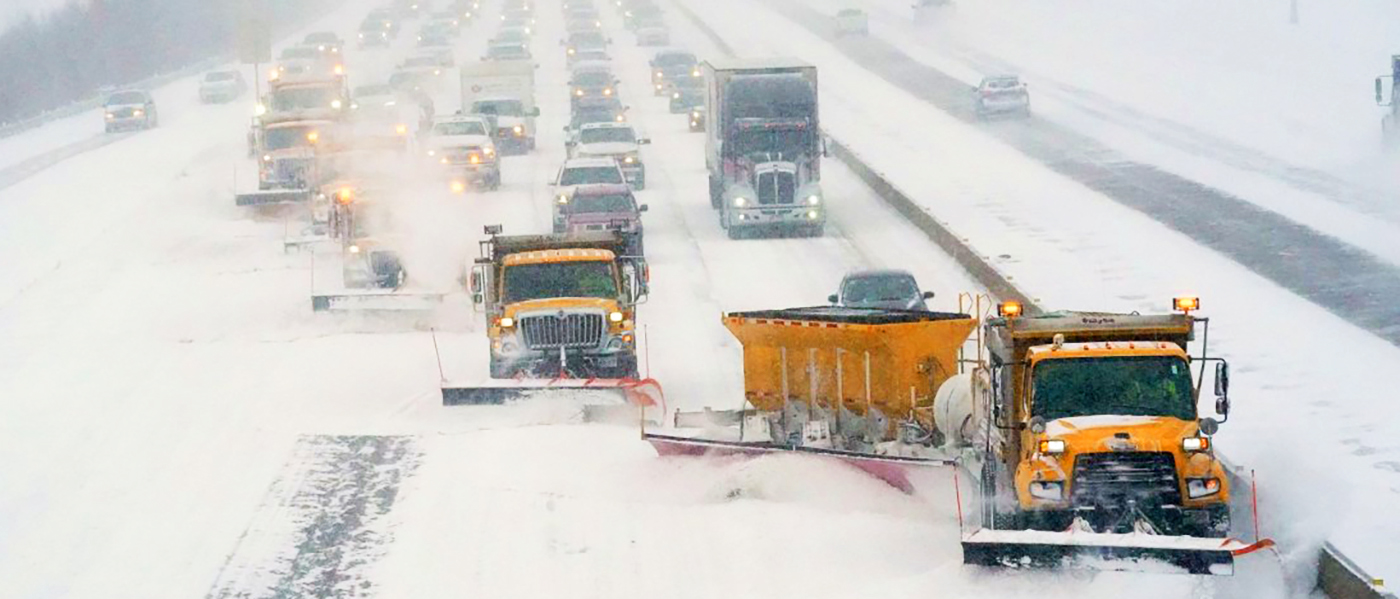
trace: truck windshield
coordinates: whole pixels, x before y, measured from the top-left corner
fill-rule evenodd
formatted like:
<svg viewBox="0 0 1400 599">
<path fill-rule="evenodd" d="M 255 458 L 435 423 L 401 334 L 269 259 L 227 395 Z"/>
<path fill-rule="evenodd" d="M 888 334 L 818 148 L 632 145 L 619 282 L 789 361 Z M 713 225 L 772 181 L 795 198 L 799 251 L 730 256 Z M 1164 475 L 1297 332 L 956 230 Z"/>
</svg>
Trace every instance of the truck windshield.
<svg viewBox="0 0 1400 599">
<path fill-rule="evenodd" d="M 585 167 L 567 168 L 561 175 L 557 185 L 565 186 L 602 183 L 609 183 L 620 184 L 624 182 L 621 171 L 614 166 L 606 167 Z"/>
<path fill-rule="evenodd" d="M 570 261 L 566 262 L 515 265 L 506 268 L 503 277 L 502 297 L 504 302 L 511 303 L 536 299 L 571 297 L 618 298 L 612 263 L 603 261 Z"/>
<path fill-rule="evenodd" d="M 275 111 L 285 111 L 305 109 L 328 108 L 334 108 L 333 103 L 340 98 L 336 89 L 329 87 L 315 87 L 311 88 L 279 89 L 272 94 L 271 109 Z"/>
<path fill-rule="evenodd" d="M 1184 360 L 1170 356 L 1121 356 L 1097 358 L 1067 358 L 1043 360 L 1034 369 L 1032 415 L 1049 420 L 1074 416 L 1108 415 L 1164 416 L 1194 421 L 1196 414 L 1190 368 Z"/>
<path fill-rule="evenodd" d="M 605 127 L 603 128 L 596 128 L 582 129 L 580 132 L 580 142 L 586 144 L 612 142 L 620 142 L 631 143 L 636 141 L 635 135 L 632 129 L 627 127 Z"/>
<path fill-rule="evenodd" d="M 303 147 L 311 145 L 306 135 L 312 130 L 302 127 L 267 129 L 264 139 L 264 149 L 269 150 L 278 150 L 296 147 Z"/>
<path fill-rule="evenodd" d="M 756 127 L 741 129 L 736 136 L 736 148 L 738 155 L 745 156 L 758 153 L 776 154 L 791 158 L 808 152 L 811 137 L 807 129 L 787 128 L 770 128 Z"/>
<path fill-rule="evenodd" d="M 612 213 L 631 212 L 635 210 L 631 196 L 620 194 L 605 194 L 601 195 L 575 195 L 566 208 L 569 213 Z"/>
<path fill-rule="evenodd" d="M 471 112 L 478 114 L 488 114 L 502 116 L 523 116 L 523 108 L 522 103 L 518 100 L 490 100 L 488 101 L 478 101 L 472 104 Z"/>
</svg>

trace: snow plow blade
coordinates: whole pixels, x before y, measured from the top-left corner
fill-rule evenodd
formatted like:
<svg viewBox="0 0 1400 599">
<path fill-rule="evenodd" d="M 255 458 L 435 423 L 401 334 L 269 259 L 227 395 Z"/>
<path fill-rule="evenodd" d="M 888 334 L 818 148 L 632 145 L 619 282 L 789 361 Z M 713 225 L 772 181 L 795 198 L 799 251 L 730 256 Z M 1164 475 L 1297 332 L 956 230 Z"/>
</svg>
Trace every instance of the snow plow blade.
<svg viewBox="0 0 1400 599">
<path fill-rule="evenodd" d="M 1201 575 L 1233 575 L 1235 557 L 1273 546 L 1273 540 L 1265 539 L 1250 545 L 1235 539 L 1135 534 L 994 530 L 982 529 L 963 536 L 962 543 L 965 564 L 993 567 L 1020 568 L 1072 568 L 1117 571 L 1196 574 Z"/>
<path fill-rule="evenodd" d="M 235 195 L 235 202 L 238 207 L 282 204 L 305 203 L 309 201 L 312 193 L 308 190 L 274 190 L 244 193 Z"/>
<path fill-rule="evenodd" d="M 435 310 L 443 301 L 444 293 L 413 293 L 389 291 L 366 291 L 364 292 L 349 292 L 333 294 L 318 294 L 312 296 L 312 308 L 314 312 L 341 311 L 419 312 Z"/>
<path fill-rule="evenodd" d="M 750 456 L 780 453 L 790 453 L 830 458 L 844 462 L 876 478 L 905 493 L 913 493 L 915 489 L 909 477 L 910 471 L 923 468 L 956 466 L 956 460 L 946 457 L 911 457 L 860 453 L 836 449 L 827 449 L 803 446 L 789 446 L 767 443 L 732 441 L 656 434 L 643 431 L 642 436 L 660 456 Z"/>
<path fill-rule="evenodd" d="M 550 380 L 534 379 L 500 379 L 479 385 L 461 386 L 444 383 L 441 388 L 443 406 L 482 405 L 504 405 L 539 398 L 566 398 L 572 401 L 576 399 L 583 409 L 585 422 L 617 422 L 634 424 L 640 421 L 656 422 L 664 411 L 664 396 L 658 383 L 652 379 L 637 380 L 627 379 L 556 379 Z"/>
</svg>

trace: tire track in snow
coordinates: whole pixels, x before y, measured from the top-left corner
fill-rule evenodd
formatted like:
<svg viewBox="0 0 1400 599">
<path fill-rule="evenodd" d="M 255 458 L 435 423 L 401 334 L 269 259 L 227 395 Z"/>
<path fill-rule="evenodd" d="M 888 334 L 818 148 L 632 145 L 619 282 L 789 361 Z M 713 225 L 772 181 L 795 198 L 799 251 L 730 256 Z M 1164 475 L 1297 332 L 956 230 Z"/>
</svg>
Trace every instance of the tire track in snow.
<svg viewBox="0 0 1400 599">
<path fill-rule="evenodd" d="M 132 135 L 128 134 L 109 134 L 99 135 L 57 148 L 30 158 L 0 170 L 0 191 L 10 187 L 48 168 L 81 154 L 103 147 Z"/>
<path fill-rule="evenodd" d="M 374 586 L 364 577 L 365 571 L 379 556 L 391 538 L 380 522 L 394 505 L 401 482 L 415 471 L 420 454 L 411 438 L 398 436 L 302 436 L 282 475 L 272 484 L 263 502 L 206 594 L 206 599 L 245 599 L 342 598 L 374 596 Z"/>
</svg>

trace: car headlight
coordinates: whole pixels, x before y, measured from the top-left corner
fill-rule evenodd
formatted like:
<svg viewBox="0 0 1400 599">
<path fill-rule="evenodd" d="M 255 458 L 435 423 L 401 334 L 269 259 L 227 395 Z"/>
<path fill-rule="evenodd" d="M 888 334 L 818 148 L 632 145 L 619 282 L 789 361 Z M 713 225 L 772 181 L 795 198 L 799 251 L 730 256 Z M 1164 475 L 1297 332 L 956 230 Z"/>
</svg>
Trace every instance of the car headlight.
<svg viewBox="0 0 1400 599">
<path fill-rule="evenodd" d="M 673 99 L 680 99 L 681 95 L 679 92 L 675 92 L 671 95 Z"/>
<path fill-rule="evenodd" d="M 1038 449 L 1040 453 L 1050 455 L 1056 455 L 1063 454 L 1066 450 L 1067 446 L 1065 440 L 1055 439 L 1050 439 L 1046 440 L 1041 440 L 1038 445 Z"/>
<path fill-rule="evenodd" d="M 558 204 L 562 205 L 566 205 L 568 202 L 568 196 L 564 194 L 560 194 L 556 200 Z"/>
<path fill-rule="evenodd" d="M 113 119 L 115 118 L 115 114 L 110 112 L 109 112 L 104 116 L 108 119 Z"/>
<path fill-rule="evenodd" d="M 144 111 L 140 109 L 135 109 L 137 110 L 133 110 L 133 116 L 137 116 L 138 117 L 143 115 Z"/>
<path fill-rule="evenodd" d="M 492 156 L 496 153 L 493 147 L 487 147 L 482 151 L 488 156 Z"/>
<path fill-rule="evenodd" d="M 624 122 L 625 120 L 625 116 L 621 114 L 617 114 L 619 115 L 616 115 L 615 120 L 617 122 Z"/>
<path fill-rule="evenodd" d="M 263 155 L 262 160 L 265 162 L 271 162 L 272 160 L 272 156 L 271 158 L 270 154 L 267 154 Z"/>
<path fill-rule="evenodd" d="M 1033 498 L 1048 500 L 1062 500 L 1064 485 L 1062 481 L 1032 481 L 1028 488 L 1030 494 Z"/>
<path fill-rule="evenodd" d="M 617 323 L 621 323 L 624 318 L 624 314 L 619 311 L 614 311 L 609 314 L 609 318 L 610 322 Z"/>
<path fill-rule="evenodd" d="M 580 88 L 579 88 L 575 90 L 575 95 L 581 98 L 584 94 L 584 90 Z"/>
<path fill-rule="evenodd" d="M 506 316 L 499 319 L 499 326 L 502 328 L 511 328 L 515 325 L 513 317 Z"/>
<path fill-rule="evenodd" d="M 358 245 L 351 245 L 347 248 L 349 253 L 356 254 L 360 253 L 361 249 Z"/>
<path fill-rule="evenodd" d="M 733 198 L 732 202 L 735 207 L 744 207 L 747 203 L 747 198 L 740 196 Z"/>
<path fill-rule="evenodd" d="M 820 204 L 821 200 L 819 195 L 814 194 L 807 197 L 807 201 L 809 205 L 816 205 Z"/>
<path fill-rule="evenodd" d="M 1187 452 L 1203 452 L 1210 450 L 1210 439 L 1206 437 L 1187 437 L 1182 439 L 1182 449 Z"/>
<path fill-rule="evenodd" d="M 691 117 L 694 119 L 698 119 L 702 116 L 701 115 L 700 111 L 696 110 L 691 112 Z"/>
<path fill-rule="evenodd" d="M 1187 479 L 1187 489 L 1189 498 L 1194 499 L 1214 495 L 1220 492 L 1221 488 L 1221 481 L 1217 478 L 1193 478 Z"/>
<path fill-rule="evenodd" d="M 436 151 L 431 149 L 427 151 L 427 156 L 431 157 L 435 156 Z"/>
<path fill-rule="evenodd" d="M 342 101 L 338 99 L 331 101 L 331 107 L 334 109 L 340 109 L 343 105 Z"/>
<path fill-rule="evenodd" d="M 569 55 L 573 55 L 576 53 L 575 49 L 571 48 L 570 47 L 567 51 L 568 56 Z"/>
<path fill-rule="evenodd" d="M 604 96 L 611 96 L 613 91 L 611 88 L 604 88 L 603 92 L 602 92 Z"/>
<path fill-rule="evenodd" d="M 623 157 L 623 162 L 626 164 L 633 164 L 639 161 L 636 156 L 628 155 Z"/>
</svg>

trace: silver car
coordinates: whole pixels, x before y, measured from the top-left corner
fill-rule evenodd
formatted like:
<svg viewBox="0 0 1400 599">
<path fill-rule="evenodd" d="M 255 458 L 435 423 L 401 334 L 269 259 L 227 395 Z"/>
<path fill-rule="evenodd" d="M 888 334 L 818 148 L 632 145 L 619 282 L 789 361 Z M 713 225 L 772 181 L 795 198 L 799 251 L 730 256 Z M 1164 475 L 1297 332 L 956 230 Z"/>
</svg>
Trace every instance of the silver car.
<svg viewBox="0 0 1400 599">
<path fill-rule="evenodd" d="M 839 293 L 827 297 L 830 303 L 846 307 L 895 309 L 928 311 L 925 300 L 933 298 L 935 293 L 926 291 L 921 292 L 913 275 L 903 270 L 870 270 L 853 272 L 846 275 L 840 284 Z"/>
</svg>

